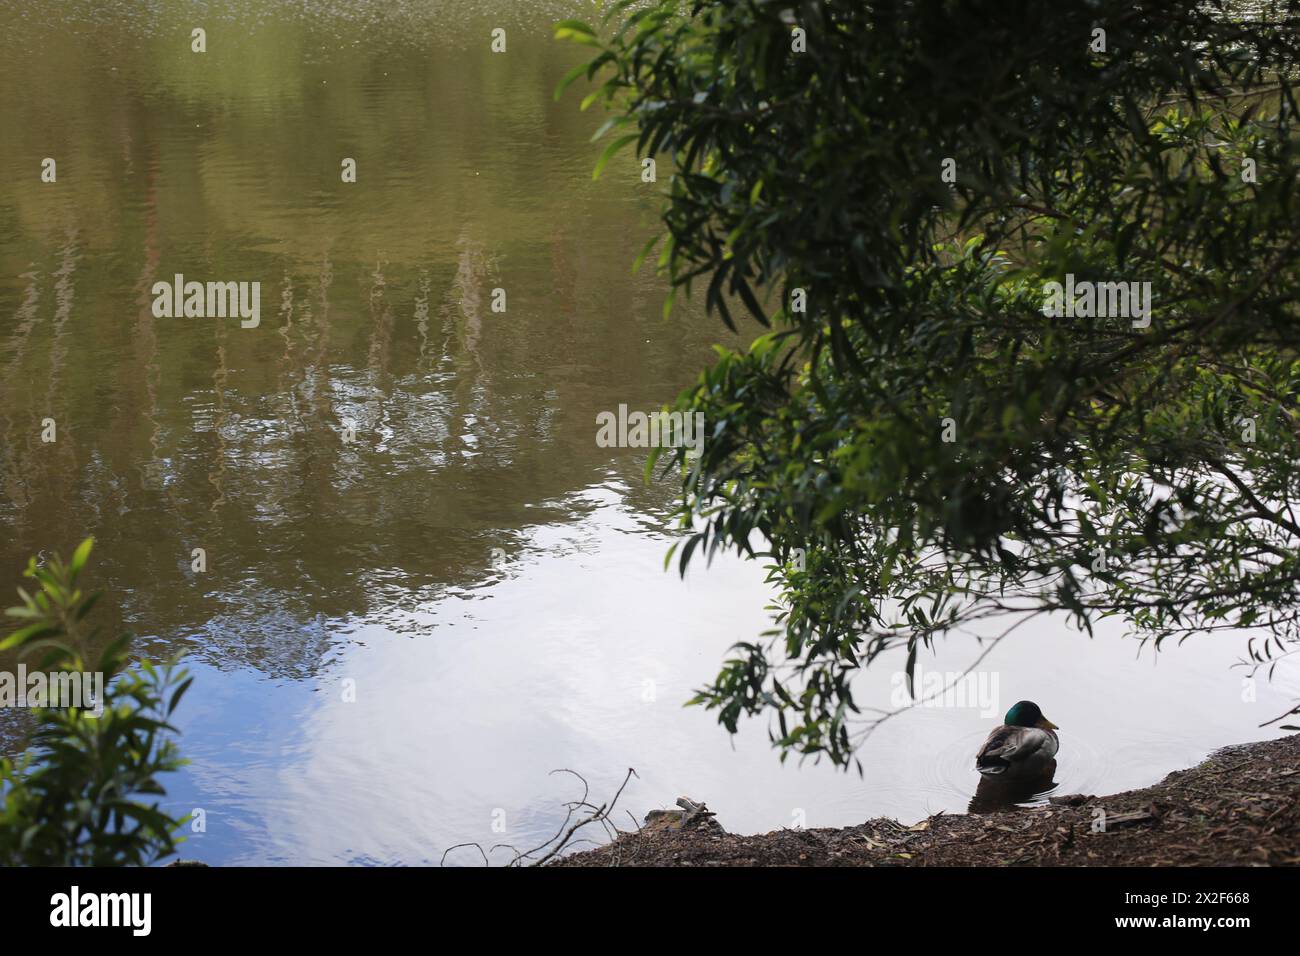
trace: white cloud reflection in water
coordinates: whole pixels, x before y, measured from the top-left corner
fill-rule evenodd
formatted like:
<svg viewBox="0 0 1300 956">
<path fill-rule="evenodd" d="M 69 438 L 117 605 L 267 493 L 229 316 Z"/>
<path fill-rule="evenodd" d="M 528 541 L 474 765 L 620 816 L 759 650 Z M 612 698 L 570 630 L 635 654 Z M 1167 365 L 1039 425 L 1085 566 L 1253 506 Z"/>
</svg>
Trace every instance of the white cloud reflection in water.
<svg viewBox="0 0 1300 956">
<path fill-rule="evenodd" d="M 181 855 L 216 863 L 437 864 L 443 849 L 466 841 L 532 847 L 554 832 L 562 819 L 561 802 L 579 795 L 577 780 L 547 772 L 564 766 L 584 774 L 598 803 L 614 791 L 628 766 L 638 770 L 621 803 L 638 817 L 685 794 L 708 802 L 728 829 L 755 833 L 793 824 L 796 808 L 804 811 L 808 826 L 847 825 L 882 814 L 910 822 L 940 810 L 964 812 L 974 790 L 973 753 L 993 723 L 971 709 L 917 708 L 882 725 L 862 751 L 865 779 L 821 765 L 779 765 L 759 722 L 749 724 L 733 745 L 708 712 L 680 705 L 717 667 L 730 643 L 751 639 L 767 626 L 761 568 L 726 557 L 691 572 L 684 583 L 661 567 L 667 541 L 625 505 L 618 482 L 579 495 L 595 508 L 575 524 L 541 524 L 529 530 L 524 555 L 494 584 L 401 608 L 396 617 L 412 626 L 338 625 L 350 632 L 319 680 L 289 683 L 202 669 L 183 710 L 183 742 L 195 763 L 173 791 L 174 807 L 209 806 L 208 833 L 192 839 Z M 1300 686 L 1293 669 L 1259 688 L 1256 704 L 1242 703 L 1239 672 L 1229 670 L 1245 639 L 1215 637 L 1153 654 L 1105 629 L 1092 640 L 1051 621 L 1006 640 L 985 662 L 998 673 L 1002 710 L 1021 697 L 1035 698 L 1062 729 L 1058 792 L 1108 793 L 1150 784 L 1219 746 L 1278 735 L 1255 725 L 1279 713 Z M 861 703 L 887 705 L 896 660 L 881 660 L 857 685 Z M 925 668 L 961 670 L 978 652 L 973 640 L 953 636 Z M 480 866 L 476 850 L 460 849 L 447 862 Z M 341 701 L 342 678 L 356 680 L 357 702 Z M 497 809 L 503 810 L 507 833 L 491 830 Z M 655 701 L 643 701 L 644 681 L 654 681 Z"/>
</svg>

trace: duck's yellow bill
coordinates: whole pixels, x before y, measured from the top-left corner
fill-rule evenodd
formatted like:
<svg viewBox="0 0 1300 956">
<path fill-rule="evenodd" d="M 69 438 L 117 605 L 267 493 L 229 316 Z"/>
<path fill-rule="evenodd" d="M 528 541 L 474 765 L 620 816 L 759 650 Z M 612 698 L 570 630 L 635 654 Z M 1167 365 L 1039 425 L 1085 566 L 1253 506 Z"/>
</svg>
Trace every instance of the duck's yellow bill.
<svg viewBox="0 0 1300 956">
<path fill-rule="evenodd" d="M 1050 730 L 1059 729 L 1058 725 L 1056 725 L 1049 720 L 1043 717 L 1038 724 L 1039 727 Z"/>
</svg>

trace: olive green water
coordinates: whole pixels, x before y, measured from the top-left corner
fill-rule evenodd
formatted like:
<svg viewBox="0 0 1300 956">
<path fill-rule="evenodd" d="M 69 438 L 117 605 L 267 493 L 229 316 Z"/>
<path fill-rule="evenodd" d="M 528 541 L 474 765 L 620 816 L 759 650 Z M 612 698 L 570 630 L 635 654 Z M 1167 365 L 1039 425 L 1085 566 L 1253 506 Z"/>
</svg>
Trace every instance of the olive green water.
<svg viewBox="0 0 1300 956">
<path fill-rule="evenodd" d="M 758 726 L 732 745 L 707 713 L 679 706 L 715 670 L 728 645 L 766 627 L 763 569 L 724 560 L 681 581 L 662 571 L 671 488 L 642 481 L 643 452 L 596 445 L 597 412 L 658 407 L 692 379 L 725 330 L 689 306 L 663 319 L 661 284 L 628 268 L 654 226 L 655 194 L 627 155 L 592 183 L 594 115 L 578 112 L 578 91 L 554 104 L 554 84 L 583 54 L 550 39 L 554 20 L 587 11 L 577 2 L 0 3 L 0 583 L 17 584 L 25 556 L 94 536 L 105 626 L 135 630 L 142 654 L 183 654 L 198 679 L 179 716 L 190 766 L 170 783 L 169 809 L 207 814 L 183 855 L 216 863 L 426 863 L 460 842 L 536 844 L 554 829 L 573 784 L 547 771 L 568 766 L 608 793 L 630 765 L 640 772 L 624 798 L 637 816 L 684 793 L 708 801 L 734 830 L 847 824 L 881 812 L 906 818 L 965 807 L 975 786 L 969 758 L 995 720 L 970 707 L 926 708 L 889 722 L 863 751 L 866 778 L 778 764 Z M 1256 726 L 1282 709 L 1296 684 L 1261 685 L 1251 702 L 1228 667 L 1242 648 L 1226 640 L 1133 661 L 1134 646 L 1046 628 L 991 655 L 1002 707 L 1031 695 L 1062 728 L 1061 786 L 1098 792 L 1146 783 L 1220 745 L 1274 733 Z M 180 272 L 189 280 L 261 282 L 260 320 L 154 317 L 152 287 Z M 888 703 L 894 662 L 867 677 L 863 694 Z M 976 649 L 955 640 L 934 669 L 964 667 Z M 19 746 L 23 715 L 0 715 L 6 751 Z M 205 28 L 207 53 L 191 52 L 192 28 Z M 40 181 L 44 158 L 56 159 L 57 182 Z M 495 27 L 506 29 L 506 52 L 489 49 Z M 356 160 L 357 182 L 341 181 L 343 159 Z M 494 289 L 505 289 L 505 312 L 492 311 Z M 1127 713 L 1096 702 L 1132 700 Z"/>
</svg>

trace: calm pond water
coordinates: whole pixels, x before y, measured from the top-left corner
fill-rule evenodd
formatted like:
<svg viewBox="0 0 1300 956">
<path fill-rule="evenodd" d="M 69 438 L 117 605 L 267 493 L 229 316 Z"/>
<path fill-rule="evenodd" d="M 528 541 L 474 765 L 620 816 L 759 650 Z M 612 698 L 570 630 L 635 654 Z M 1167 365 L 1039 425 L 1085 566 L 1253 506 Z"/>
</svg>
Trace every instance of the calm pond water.
<svg viewBox="0 0 1300 956">
<path fill-rule="evenodd" d="M 997 718 L 980 706 L 921 707 L 886 722 L 862 749 L 865 776 L 779 762 L 759 724 L 732 742 L 705 712 L 680 704 L 715 671 L 728 646 L 768 627 L 762 567 L 724 559 L 681 580 L 662 570 L 671 487 L 642 480 L 643 452 L 597 447 L 595 414 L 606 409 L 659 407 L 693 378 L 725 330 L 688 307 L 663 320 L 661 284 L 628 268 L 654 224 L 655 199 L 628 155 L 592 183 L 594 116 L 550 94 L 580 53 L 550 38 L 550 24 L 586 9 L 569 2 L 0 2 L 0 585 L 16 585 L 27 555 L 94 535 L 105 626 L 135 630 L 143 653 L 182 653 L 198 678 L 178 717 L 190 766 L 170 781 L 170 810 L 205 809 L 208 831 L 191 836 L 182 855 L 216 864 L 426 864 L 462 841 L 535 845 L 555 830 L 575 781 L 548 772 L 571 767 L 603 798 L 635 766 L 623 803 L 638 816 L 683 794 L 709 801 L 729 830 L 758 831 L 965 810 L 976 787 L 972 755 Z M 1149 783 L 1224 744 L 1278 735 L 1260 727 L 1300 691 L 1294 668 L 1245 695 L 1237 660 L 1245 640 L 1217 636 L 1154 656 L 1110 630 L 1094 640 L 1048 622 L 1006 640 L 980 666 L 997 715 L 1018 698 L 1033 697 L 1062 729 L 1059 788 L 1102 793 Z M 179 272 L 192 279 L 261 282 L 261 320 L 153 317 L 151 286 Z M 863 676 L 860 699 L 888 707 L 899 658 Z M 954 635 L 925 669 L 962 670 L 980 648 Z M 4 751 L 21 745 L 21 717 L 0 715 Z M 207 29 L 207 53 L 190 52 L 192 27 Z M 490 30 L 507 29 L 507 52 L 490 53 Z M 40 182 L 43 158 L 57 159 L 57 183 Z M 357 183 L 340 182 L 343 158 L 357 160 Z M 207 573 L 191 572 L 192 548 L 206 550 Z M 491 311 L 492 289 L 507 289 L 507 312 Z M 43 419 L 57 422 L 57 442 L 41 442 Z M 462 849 L 449 862 L 482 862 Z"/>
</svg>

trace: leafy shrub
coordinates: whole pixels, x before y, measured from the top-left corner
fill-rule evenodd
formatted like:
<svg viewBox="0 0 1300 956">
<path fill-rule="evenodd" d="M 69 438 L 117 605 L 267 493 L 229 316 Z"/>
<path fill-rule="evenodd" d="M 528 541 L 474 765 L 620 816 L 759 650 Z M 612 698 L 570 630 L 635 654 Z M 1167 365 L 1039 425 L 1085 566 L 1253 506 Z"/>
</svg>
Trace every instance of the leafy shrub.
<svg viewBox="0 0 1300 956">
<path fill-rule="evenodd" d="M 28 752 L 18 760 L 0 759 L 0 865 L 102 866 L 147 865 L 176 851 L 176 832 L 183 823 L 160 810 L 157 801 L 145 802 L 140 797 L 166 795 L 157 777 L 183 766 L 168 720 L 192 680 L 170 664 L 160 669 L 146 662 L 129 671 L 126 651 L 131 635 L 123 635 L 103 649 L 93 670 L 103 674 L 103 696 L 91 710 L 84 707 L 34 707 L 36 725 Z M 87 663 L 98 629 L 85 630 L 85 621 L 100 594 L 83 592 L 77 584 L 94 542 L 87 538 L 65 565 L 57 556 L 41 567 L 32 558 L 24 574 L 40 585 L 33 595 L 19 588 L 22 604 L 6 611 L 21 622 L 20 628 L 0 643 L 0 651 L 19 649 L 26 655 L 40 653 L 39 670 L 90 673 Z"/>
</svg>

